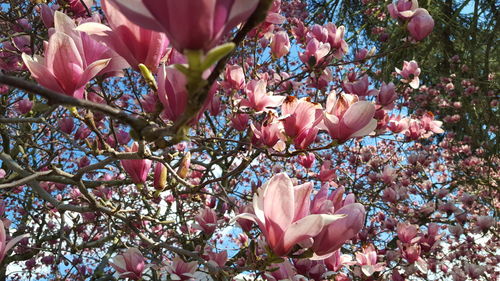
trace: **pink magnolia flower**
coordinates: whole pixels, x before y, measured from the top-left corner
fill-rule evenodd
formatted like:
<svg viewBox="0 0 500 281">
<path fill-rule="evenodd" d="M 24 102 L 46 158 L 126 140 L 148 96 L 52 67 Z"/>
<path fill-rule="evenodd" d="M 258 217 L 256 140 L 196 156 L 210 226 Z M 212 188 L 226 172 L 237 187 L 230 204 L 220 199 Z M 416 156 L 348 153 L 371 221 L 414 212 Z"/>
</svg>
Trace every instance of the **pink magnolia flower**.
<svg viewBox="0 0 500 281">
<path fill-rule="evenodd" d="M 249 107 L 253 109 L 257 112 L 261 112 L 267 109 L 272 107 L 276 107 L 282 104 L 285 99 L 285 96 L 273 96 L 273 93 L 266 90 L 267 82 L 264 80 L 251 80 L 246 87 L 247 99 L 241 100 L 240 105 L 243 107 Z"/>
<path fill-rule="evenodd" d="M 385 166 L 380 176 L 381 180 L 386 184 L 389 185 L 393 184 L 395 179 L 397 178 L 397 174 L 395 169 L 387 165 L 388 166 Z"/>
<path fill-rule="evenodd" d="M 231 88 L 236 90 L 240 90 L 244 88 L 245 86 L 245 77 L 244 72 L 242 67 L 238 65 L 227 65 L 226 67 L 225 76 L 226 84 Z"/>
<path fill-rule="evenodd" d="M 33 102 L 31 100 L 27 99 L 23 99 L 16 102 L 16 108 L 19 113 L 24 115 L 30 112 L 33 106 Z"/>
<path fill-rule="evenodd" d="M 317 177 L 321 182 L 328 182 L 336 178 L 336 174 L 335 169 L 332 169 L 332 162 L 329 160 L 325 160 L 322 164 L 320 168 L 320 171 Z"/>
<path fill-rule="evenodd" d="M 271 54 L 276 58 L 280 58 L 284 56 L 289 53 L 290 49 L 290 43 L 288 35 L 286 31 L 280 31 L 275 34 L 274 35 L 271 41 Z"/>
<path fill-rule="evenodd" d="M 247 129 L 248 127 L 249 119 L 249 115 L 247 114 L 235 114 L 231 119 L 231 121 L 230 126 L 239 131 L 243 131 Z"/>
<path fill-rule="evenodd" d="M 194 280 L 194 274 L 197 270 L 198 264 L 196 261 L 194 261 L 187 263 L 183 261 L 180 257 L 176 256 L 172 261 L 172 262 L 167 264 L 167 271 L 170 275 L 171 280 Z"/>
<path fill-rule="evenodd" d="M 158 97 L 163 106 L 163 117 L 174 122 L 178 120 L 183 115 L 187 108 L 189 93 L 187 87 L 187 80 L 186 76 L 172 65 L 167 66 L 161 65 L 157 76 L 158 88 Z M 190 122 L 194 124 L 202 117 L 203 113 L 210 105 L 217 89 L 215 82 L 210 89 L 207 97 L 199 112 Z M 211 73 L 207 70 L 202 76 L 206 78 Z"/>
<path fill-rule="evenodd" d="M 288 261 L 287 260 L 279 264 L 272 264 L 269 269 L 273 269 L 273 270 L 266 271 L 264 275 L 267 281 L 280 281 L 291 280 L 296 281 L 300 280 L 296 278 L 297 274 L 295 269 L 293 265 Z"/>
<path fill-rule="evenodd" d="M 316 236 L 326 227 L 343 216 L 339 215 L 321 214 L 309 214 L 310 199 L 310 195 L 313 185 L 310 183 L 294 186 L 291 179 L 285 173 L 281 173 L 274 176 L 257 191 L 254 195 L 253 202 L 255 214 L 243 214 L 238 216 L 255 221 L 258 225 L 266 239 L 269 246 L 276 255 L 281 256 L 287 255 L 296 244 L 303 241 Z"/>
<path fill-rule="evenodd" d="M 116 270 L 121 278 L 129 278 L 133 280 L 141 280 L 143 272 L 146 267 L 145 263 L 145 259 L 140 251 L 136 248 L 128 248 L 126 252 L 122 254 L 116 256 L 110 261 L 110 265 Z"/>
<path fill-rule="evenodd" d="M 102 0 L 101 5 L 108 21 L 109 27 L 100 23 L 90 22 L 78 26 L 77 30 L 83 31 L 92 36 L 97 40 L 102 42 L 112 49 L 126 60 L 133 69 L 138 70 L 138 65 L 142 63 L 148 67 L 151 71 L 156 72 L 160 61 L 165 54 L 169 43 L 164 33 L 162 33 L 143 28 L 133 23 L 114 5 L 113 1 L 107 0 Z"/>
<path fill-rule="evenodd" d="M 18 71 L 26 69 L 21 61 L 23 59 L 19 56 L 19 52 L 30 54 L 32 53 L 31 46 L 31 39 L 29 35 L 21 35 L 13 37 L 10 41 L 8 40 L 1 43 L 0 54 L 0 70 L 11 71 Z"/>
<path fill-rule="evenodd" d="M 395 69 L 397 73 L 403 77 L 402 81 L 405 83 L 409 83 L 409 84 L 412 88 L 416 89 L 418 88 L 420 83 L 418 75 L 419 76 L 421 72 L 421 70 L 416 61 L 413 60 L 409 62 L 405 61 L 404 60 L 403 69 L 401 70 L 397 68 Z"/>
<path fill-rule="evenodd" d="M 390 120 L 388 124 L 388 128 L 394 133 L 404 133 L 408 128 L 409 122 L 408 124 L 409 118 L 401 118 L 401 116 L 399 115 L 397 116 L 391 116 Z"/>
<path fill-rule="evenodd" d="M 341 59 L 348 51 L 348 45 L 344 39 L 345 29 L 345 27 L 343 26 L 336 27 L 336 25 L 332 23 L 327 23 L 325 26 L 328 32 L 328 42 L 330 45 L 330 49 L 335 50 L 334 53 L 334 57 L 338 59 Z"/>
<path fill-rule="evenodd" d="M 244 218 L 240 218 L 236 220 L 237 224 L 241 227 L 243 231 L 248 232 L 252 229 L 253 224 L 253 220 L 249 220 Z M 238 211 L 239 211 L 240 214 L 249 213 L 254 213 L 253 206 L 249 204 L 250 205 L 241 206 Z"/>
<path fill-rule="evenodd" d="M 215 211 L 210 208 L 206 208 L 201 210 L 200 211 L 195 217 L 195 220 L 197 223 L 193 225 L 193 228 L 200 230 L 204 233 L 202 234 L 209 236 L 215 232 L 217 225 L 217 215 Z"/>
<path fill-rule="evenodd" d="M 272 114 L 271 117 L 266 120 L 261 124 L 251 124 L 250 126 L 253 133 L 252 142 L 254 145 L 261 146 L 265 146 L 270 148 L 274 148 L 283 137 L 284 139 L 282 132 L 283 128 L 281 122 L 276 120 Z"/>
<path fill-rule="evenodd" d="M 7 254 L 12 247 L 24 238 L 29 237 L 29 234 L 24 234 L 11 239 L 7 242 L 7 234 L 9 233 L 6 233 L 5 226 L 3 220 L 0 219 L 0 263 L 1 263 L 3 259 L 7 256 Z"/>
<path fill-rule="evenodd" d="M 383 106 L 382 108 L 385 109 L 390 110 L 394 108 L 394 101 L 396 101 L 397 97 L 397 96 L 394 83 L 390 82 L 389 84 L 385 84 L 385 82 L 383 82 L 378 94 L 377 99 L 377 103 Z"/>
<path fill-rule="evenodd" d="M 323 260 L 326 267 L 330 270 L 334 272 L 336 272 L 346 265 L 350 265 L 352 260 L 351 256 L 347 255 L 343 255 L 340 250 L 341 249 L 338 249 L 329 257 Z"/>
<path fill-rule="evenodd" d="M 329 135 L 334 139 L 342 143 L 350 138 L 364 136 L 372 132 L 377 127 L 377 121 L 373 119 L 375 112 L 375 105 L 368 101 L 358 101 L 357 97 L 352 95 L 344 94 L 337 97 L 336 93 L 332 92 L 327 99 L 326 109 L 324 113 L 323 121 L 320 125 L 321 128 L 328 131 Z"/>
<path fill-rule="evenodd" d="M 360 97 L 376 95 L 378 92 L 376 89 L 368 90 L 369 84 L 368 76 L 366 75 L 365 75 L 359 79 L 352 82 L 348 81 L 344 81 L 342 85 L 344 90 L 348 93 L 350 94 L 354 94 Z"/>
<path fill-rule="evenodd" d="M 86 6 L 90 10 L 94 3 L 94 0 L 82 0 L 84 1 L 76 0 L 67 0 L 69 7 L 68 7 L 75 17 L 83 17 L 87 15 L 87 11 Z"/>
<path fill-rule="evenodd" d="M 74 122 L 73 118 L 69 117 L 65 117 L 67 118 L 63 118 L 58 121 L 59 129 L 63 132 L 70 135 L 74 128 Z"/>
<path fill-rule="evenodd" d="M 434 21 L 433 19 L 426 9 L 419 8 L 417 9 L 407 25 L 407 28 L 411 36 L 418 41 L 420 41 L 427 37 L 432 31 L 434 27 Z"/>
<path fill-rule="evenodd" d="M 376 250 L 372 244 L 368 246 L 363 248 L 363 252 L 362 253 L 358 252 L 356 254 L 356 260 L 357 262 L 361 267 L 362 272 L 367 276 L 369 276 L 373 275 L 376 271 L 381 271 L 385 268 L 385 264 L 383 263 L 377 263 L 377 254 Z"/>
<path fill-rule="evenodd" d="M 209 263 L 213 264 L 214 266 L 223 267 L 226 263 L 228 259 L 228 255 L 227 250 L 223 250 L 225 251 L 217 252 L 209 251 L 208 254 Z"/>
<path fill-rule="evenodd" d="M 314 242 L 312 247 L 317 259 L 322 259 L 327 257 L 337 250 L 348 240 L 353 238 L 364 226 L 365 210 L 363 206 L 359 203 L 355 203 L 353 194 L 348 195 L 343 201 L 342 199 L 343 189 L 338 189 L 328 196 L 328 188 L 324 184 L 321 189 L 315 197 L 311 205 L 311 213 L 323 213 L 343 216 L 341 219 L 337 220 L 326 227 L 314 238 Z"/>
<path fill-rule="evenodd" d="M 414 14 L 418 7 L 418 1 L 416 0 L 398 0 L 396 4 L 392 3 L 387 6 L 388 9 L 390 14 L 391 18 L 396 19 L 406 19 L 411 18 Z"/>
<path fill-rule="evenodd" d="M 188 93 L 187 86 L 187 77 L 173 66 L 168 66 L 162 65 L 158 74 L 158 96 L 164 108 L 164 116 L 168 119 L 175 122 L 185 111 L 187 106 Z"/>
<path fill-rule="evenodd" d="M 40 4 L 39 7 L 40 11 L 39 9 L 40 16 L 46 28 L 50 28 L 54 27 L 54 13 L 57 7 L 52 6 L 52 8 L 50 7 L 46 4 Z"/>
<path fill-rule="evenodd" d="M 316 157 L 314 153 L 309 152 L 309 153 L 304 154 L 300 154 L 298 157 L 297 162 L 305 168 L 308 169 L 310 169 L 313 165 L 315 163 Z"/>
<path fill-rule="evenodd" d="M 437 134 L 444 133 L 444 131 L 441 127 L 443 122 L 442 121 L 434 120 L 434 115 L 430 112 L 428 112 L 422 116 L 420 120 L 423 128 L 425 130 L 428 132 L 424 137 L 429 137 L 433 133 Z"/>
<path fill-rule="evenodd" d="M 60 12 L 56 11 L 54 20 L 55 32 L 50 37 L 45 49 L 45 57 L 35 55 L 33 58 L 25 53 L 22 56 L 24 62 L 34 78 L 43 86 L 52 90 L 77 98 L 83 98 L 85 85 L 98 74 L 111 73 L 119 71 L 124 67 L 123 60 L 107 47 L 95 41 L 85 34 L 75 30 L 76 26 L 72 19 Z"/>
<path fill-rule="evenodd" d="M 319 41 L 324 43 L 328 42 L 328 29 L 320 25 L 316 24 L 313 25 L 313 26 L 309 28 L 307 36 L 310 39 L 315 38 Z"/>
<path fill-rule="evenodd" d="M 404 243 L 412 244 L 418 242 L 420 239 L 420 237 L 417 237 L 418 232 L 419 228 L 415 225 L 404 223 L 399 223 L 397 227 L 397 232 L 399 240 Z"/>
<path fill-rule="evenodd" d="M 180 1 L 166 1 L 144 0 L 137 1 L 121 0 L 113 0 L 117 7 L 133 22 L 145 28 L 157 31 L 165 32 L 171 43 L 180 53 L 186 49 L 193 50 L 208 50 L 215 46 L 219 40 L 240 23 L 246 20 L 253 12 L 257 6 L 259 0 L 202 0 Z"/>
<path fill-rule="evenodd" d="M 316 139 L 317 134 L 319 130 L 319 128 L 315 127 L 312 127 L 308 128 L 304 129 L 306 130 L 301 131 L 301 133 L 295 137 L 293 141 L 296 148 L 299 149 L 305 149 L 311 145 Z"/>
<path fill-rule="evenodd" d="M 85 139 L 92 133 L 90 129 L 87 127 L 83 125 L 81 125 L 77 130 L 77 131 L 74 136 L 75 139 L 77 140 L 81 140 Z"/>
<path fill-rule="evenodd" d="M 373 47 L 369 50 L 368 50 L 365 48 L 358 50 L 355 55 L 355 60 L 363 60 L 368 58 L 374 55 L 375 51 L 376 51 L 375 47 Z"/>
<path fill-rule="evenodd" d="M 292 96 L 289 96 L 282 105 L 281 109 L 282 117 L 279 119 L 282 121 L 285 132 L 286 135 L 291 138 L 300 138 L 302 139 L 313 134 L 313 139 L 314 139 L 318 130 L 311 130 L 321 122 L 322 118 L 322 109 L 320 105 L 311 102 L 307 99 L 298 99 Z"/>
<path fill-rule="evenodd" d="M 323 62 L 323 60 L 330 51 L 330 43 L 323 43 L 319 41 L 315 38 L 314 39 L 309 40 L 306 46 L 305 52 L 299 53 L 299 57 L 302 62 L 310 66 L 315 66 Z"/>
<path fill-rule="evenodd" d="M 152 164 L 152 161 L 147 159 L 124 159 L 119 161 L 122 166 L 134 183 L 139 184 L 144 183 L 147 179 L 148 174 Z M 138 143 L 135 141 L 131 149 L 126 149 L 130 152 L 138 152 Z"/>
</svg>

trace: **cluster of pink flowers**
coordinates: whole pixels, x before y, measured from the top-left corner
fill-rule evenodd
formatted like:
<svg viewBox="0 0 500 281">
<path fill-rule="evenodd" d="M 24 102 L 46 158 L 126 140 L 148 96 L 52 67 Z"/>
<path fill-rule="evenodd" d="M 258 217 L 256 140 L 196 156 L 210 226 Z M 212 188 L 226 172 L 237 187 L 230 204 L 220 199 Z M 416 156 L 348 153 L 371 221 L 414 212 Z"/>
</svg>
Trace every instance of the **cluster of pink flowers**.
<svg viewBox="0 0 500 281">
<path fill-rule="evenodd" d="M 418 7 L 418 0 L 398 0 L 397 3 L 392 3 L 387 6 L 391 17 L 402 21 L 408 21 L 407 28 L 410 34 L 415 40 L 420 41 L 427 37 L 432 31 L 434 27 L 434 21 L 427 10 L 422 8 Z"/>
</svg>

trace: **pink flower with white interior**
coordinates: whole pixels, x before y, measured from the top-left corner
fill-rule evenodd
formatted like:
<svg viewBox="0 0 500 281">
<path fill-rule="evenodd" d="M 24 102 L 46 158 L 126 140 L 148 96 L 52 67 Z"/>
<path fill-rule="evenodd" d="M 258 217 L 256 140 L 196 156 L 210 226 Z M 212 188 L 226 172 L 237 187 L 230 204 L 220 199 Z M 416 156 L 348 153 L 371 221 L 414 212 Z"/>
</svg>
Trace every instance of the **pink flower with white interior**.
<svg viewBox="0 0 500 281">
<path fill-rule="evenodd" d="M 418 7 L 418 1 L 416 0 L 398 0 L 397 3 L 392 3 L 387 6 L 388 9 L 390 14 L 391 18 L 396 19 L 400 19 L 405 20 L 411 18 L 414 14 Z"/>
<path fill-rule="evenodd" d="M 364 247 L 362 252 L 357 252 L 356 254 L 356 258 L 357 264 L 361 266 L 361 269 L 363 273 L 367 276 L 371 276 L 376 272 L 382 271 L 385 267 L 385 263 L 377 263 L 377 252 L 375 248 L 372 244 L 368 245 L 370 246 Z"/>
<path fill-rule="evenodd" d="M 112 1 L 106 0 L 102 0 L 101 3 L 103 11 L 108 21 L 109 27 L 100 23 L 88 22 L 78 26 L 77 30 L 85 32 L 97 40 L 105 44 L 125 59 L 133 69 L 138 70 L 138 65 L 142 63 L 148 67 L 151 71 L 156 72 L 161 59 L 165 55 L 169 42 L 164 33 L 162 33 L 143 28 L 131 22 L 115 5 Z"/>
<path fill-rule="evenodd" d="M 310 199 L 310 195 L 313 185 L 310 183 L 294 186 L 291 179 L 285 173 L 281 173 L 274 176 L 267 182 L 255 193 L 253 198 L 254 214 L 241 214 L 239 217 L 250 219 L 256 222 L 261 230 L 266 239 L 269 248 L 278 256 L 284 256 L 288 254 L 295 245 L 308 239 L 316 236 L 327 226 L 343 217 L 343 215 L 317 214 L 309 214 Z"/>
<path fill-rule="evenodd" d="M 404 78 L 400 80 L 405 83 L 409 83 L 410 86 L 415 89 L 419 88 L 420 83 L 419 76 L 421 72 L 421 70 L 418 65 L 416 61 L 413 60 L 409 62 L 404 60 L 403 69 L 401 70 L 397 68 L 395 69 L 397 73 L 403 77 Z"/>
<path fill-rule="evenodd" d="M 252 80 L 247 84 L 246 89 L 247 99 L 242 99 L 239 106 L 252 108 L 254 110 L 259 113 L 260 112 L 268 110 L 271 108 L 276 107 L 282 104 L 285 98 L 284 96 L 273 96 L 273 92 L 267 92 L 267 82 L 264 80 Z"/>
<path fill-rule="evenodd" d="M 323 122 L 320 124 L 320 128 L 328 131 L 331 138 L 336 140 L 341 143 L 346 141 L 351 138 L 356 137 L 365 136 L 374 131 L 377 125 L 377 121 L 373 118 L 375 113 L 375 105 L 368 101 L 358 101 L 357 96 L 345 94 L 338 95 L 333 91 L 328 97 L 325 111 L 324 112 Z"/>
<path fill-rule="evenodd" d="M 128 248 L 125 253 L 116 256 L 110 261 L 110 265 L 116 270 L 121 278 L 128 278 L 134 280 L 141 280 L 143 272 L 146 267 L 145 259 L 140 251 L 136 248 Z"/>
</svg>

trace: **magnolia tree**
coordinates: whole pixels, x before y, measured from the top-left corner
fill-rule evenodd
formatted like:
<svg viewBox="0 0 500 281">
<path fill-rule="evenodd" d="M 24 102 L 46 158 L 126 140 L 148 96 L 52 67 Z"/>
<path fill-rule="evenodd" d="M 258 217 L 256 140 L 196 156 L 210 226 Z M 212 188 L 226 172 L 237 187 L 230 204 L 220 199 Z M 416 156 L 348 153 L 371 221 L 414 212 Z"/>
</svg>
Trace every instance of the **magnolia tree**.
<svg viewBox="0 0 500 281">
<path fill-rule="evenodd" d="M 461 103 L 448 96 L 459 84 L 471 94 L 489 92 L 489 112 L 497 113 L 498 101 L 491 92 L 494 76 L 485 84 L 451 75 L 435 84 L 429 69 L 436 66 L 420 64 L 416 53 L 387 64 L 382 62 L 400 51 L 427 44 L 433 30 L 445 25 L 433 18 L 431 4 L 405 0 L 392 3 L 367 0 L 352 6 L 372 26 L 368 36 L 363 28 L 331 17 L 340 1 L 333 1 L 213 0 L 168 1 L 141 0 L 64 0 L 56 1 L 12 1 L 2 4 L 0 54 L 0 134 L 2 142 L 0 150 L 0 278 L 11 280 L 448 280 L 497 280 L 498 274 L 498 157 L 489 153 L 470 136 L 457 139 L 454 131 L 445 131 L 441 120 L 451 124 L 461 119 L 442 108 L 462 108 Z M 488 146 L 496 137 L 498 123 L 487 128 Z"/>
</svg>

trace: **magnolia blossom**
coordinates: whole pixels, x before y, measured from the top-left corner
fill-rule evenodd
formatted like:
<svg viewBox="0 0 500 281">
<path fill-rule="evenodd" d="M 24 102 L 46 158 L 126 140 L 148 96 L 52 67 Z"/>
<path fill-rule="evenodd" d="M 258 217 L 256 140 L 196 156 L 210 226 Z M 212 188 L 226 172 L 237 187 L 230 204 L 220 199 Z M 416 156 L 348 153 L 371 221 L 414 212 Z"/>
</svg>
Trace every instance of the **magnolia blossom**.
<svg viewBox="0 0 500 281">
<path fill-rule="evenodd" d="M 238 217 L 250 219 L 257 223 L 266 239 L 268 246 L 277 256 L 286 256 L 296 244 L 316 236 L 326 227 L 337 220 L 343 217 L 343 215 L 321 214 L 309 214 L 310 199 L 310 195 L 313 185 L 310 183 L 294 186 L 291 179 L 285 173 L 281 173 L 274 176 L 255 193 L 253 199 L 254 214 L 243 214 Z"/>
<path fill-rule="evenodd" d="M 40 4 L 39 7 L 40 11 L 39 9 L 40 16 L 46 28 L 50 28 L 54 27 L 54 13 L 56 9 L 57 11 L 58 5 L 52 6 L 52 8 L 47 5 L 48 4 Z"/>
<path fill-rule="evenodd" d="M 364 136 L 372 132 L 377 127 L 377 121 L 373 117 L 375 113 L 375 105 L 368 101 L 358 101 L 357 97 L 353 95 L 343 94 L 339 96 L 333 91 L 327 98 L 326 110 L 324 112 L 323 122 L 320 125 L 322 129 L 327 130 L 330 136 L 342 143 L 350 138 Z"/>
<path fill-rule="evenodd" d="M 0 264 L 6 256 L 10 249 L 21 240 L 27 237 L 29 237 L 29 234 L 24 234 L 13 238 L 7 241 L 7 234 L 5 230 L 5 226 L 3 220 L 0 219 Z"/>
<path fill-rule="evenodd" d="M 87 8 L 90 10 L 94 3 L 94 0 L 67 0 L 67 1 L 69 5 L 69 9 L 76 17 L 80 17 L 89 16 L 91 16 L 87 14 Z"/>
<path fill-rule="evenodd" d="M 297 274 L 295 269 L 293 265 L 288 261 L 284 261 L 283 263 L 277 264 L 272 264 L 270 267 L 271 270 L 267 271 L 264 275 L 267 281 L 275 281 L 290 280 L 297 281 L 301 279 L 296 278 Z"/>
<path fill-rule="evenodd" d="M 383 263 L 377 263 L 377 252 L 373 245 L 372 244 L 368 245 L 370 246 L 364 247 L 362 252 L 357 252 L 356 254 L 356 258 L 357 264 L 361 266 L 361 269 L 363 273 L 367 276 L 371 276 L 376 272 L 381 271 L 385 268 L 385 264 Z"/>
<path fill-rule="evenodd" d="M 243 107 L 249 107 L 253 109 L 257 112 L 262 112 L 269 108 L 276 107 L 282 104 L 285 98 L 284 96 L 273 96 L 273 93 L 266 90 L 267 82 L 264 80 L 251 80 L 246 87 L 247 99 L 241 100 L 240 105 Z"/>
<path fill-rule="evenodd" d="M 166 118 L 175 122 L 186 110 L 188 100 L 187 79 L 185 75 L 173 66 L 169 66 L 161 65 L 158 75 L 158 96 L 162 104 L 164 109 L 163 113 Z"/>
<path fill-rule="evenodd" d="M 152 164 L 152 161 L 148 159 L 124 159 L 120 161 L 121 165 L 130 177 L 134 183 L 139 184 L 144 183 L 147 179 L 148 174 Z M 138 152 L 138 143 L 135 141 L 131 149 L 128 149 L 129 152 Z"/>
<path fill-rule="evenodd" d="M 15 105 L 17 110 L 20 114 L 26 114 L 30 112 L 32 108 L 34 103 L 29 99 L 22 99 L 15 103 Z"/>
<path fill-rule="evenodd" d="M 348 51 L 348 45 L 345 40 L 344 37 L 345 32 L 345 28 L 346 27 L 342 26 L 337 27 L 335 24 L 331 23 L 327 23 L 325 26 L 328 32 L 328 42 L 332 50 L 336 50 L 334 52 L 334 57 L 338 59 L 341 59 Z"/>
<path fill-rule="evenodd" d="M 234 114 L 236 115 L 232 116 L 230 126 L 239 131 L 243 131 L 247 129 L 248 127 L 249 119 L 249 115 L 247 114 Z"/>
<path fill-rule="evenodd" d="M 389 11 L 390 15 L 393 19 L 406 19 L 411 18 L 414 14 L 418 7 L 418 1 L 416 0 L 398 0 L 396 4 L 394 3 L 389 4 L 387 7 Z"/>
<path fill-rule="evenodd" d="M 394 108 L 394 102 L 396 101 L 397 97 L 397 96 L 394 83 L 390 82 L 389 84 L 385 84 L 385 82 L 383 82 L 378 94 L 377 99 L 377 103 L 383 106 L 384 109 L 390 110 Z"/>
<path fill-rule="evenodd" d="M 352 264 L 352 260 L 351 256 L 347 255 L 341 253 L 340 249 L 334 252 L 331 256 L 323 260 L 326 267 L 330 270 L 334 272 L 336 272 L 346 265 L 348 265 Z"/>
<path fill-rule="evenodd" d="M 395 68 L 396 72 L 404 78 L 400 81 L 402 81 L 409 84 L 412 88 L 416 89 L 418 88 L 420 83 L 418 75 L 419 76 L 421 72 L 421 70 L 416 61 L 413 60 L 409 62 L 405 61 L 404 62 L 402 71 L 401 69 Z"/>
<path fill-rule="evenodd" d="M 183 261 L 180 257 L 176 256 L 171 262 L 167 264 L 167 271 L 170 275 L 171 280 L 194 280 L 195 275 L 194 275 L 198 267 L 198 262 L 194 261 L 187 263 Z"/>
<path fill-rule="evenodd" d="M 277 121 L 273 114 L 261 124 L 251 124 L 250 126 L 253 133 L 252 143 L 258 146 L 266 146 L 270 148 L 273 148 L 277 150 L 282 150 L 279 148 L 281 145 L 281 141 L 284 137 L 282 132 L 283 128 L 281 122 Z"/>
<path fill-rule="evenodd" d="M 342 85 L 345 91 L 350 94 L 355 94 L 360 97 L 368 96 L 377 95 L 378 91 L 376 89 L 368 90 L 369 84 L 368 75 L 365 75 L 359 79 L 352 82 L 348 81 L 343 81 Z"/>
<path fill-rule="evenodd" d="M 201 210 L 200 211 L 195 217 L 195 221 L 198 222 L 192 227 L 202 231 L 205 235 L 209 236 L 216 230 L 217 222 L 217 215 L 215 211 L 210 208 L 206 208 Z"/>
<path fill-rule="evenodd" d="M 309 153 L 301 154 L 298 156 L 297 163 L 298 163 L 304 167 L 306 169 L 310 169 L 313 165 L 315 163 L 316 157 L 314 153 L 310 152 Z"/>
<path fill-rule="evenodd" d="M 34 78 L 43 86 L 52 90 L 77 98 L 83 98 L 85 85 L 98 74 L 109 73 L 115 73 L 125 67 L 123 59 L 119 57 L 112 50 L 90 38 L 90 37 L 76 30 L 76 26 L 72 19 L 60 12 L 56 11 L 54 21 L 55 31 L 50 37 L 48 42 L 45 47 L 44 57 L 36 55 L 32 58 L 25 53 L 22 56 L 24 62 Z"/>
<path fill-rule="evenodd" d="M 144 28 L 158 31 L 165 32 L 171 43 L 180 53 L 186 49 L 193 50 L 208 50 L 215 46 L 219 40 L 240 23 L 244 21 L 250 16 L 257 6 L 259 0 L 206 0 L 172 1 L 140 0 L 135 1 L 125 0 L 112 0 L 125 16 L 133 22 Z"/>
<path fill-rule="evenodd" d="M 101 5 L 110 27 L 99 23 L 90 22 L 80 25 L 77 29 L 85 32 L 91 35 L 97 40 L 101 41 L 112 49 L 125 59 L 129 63 L 132 68 L 138 70 L 138 65 L 142 63 L 148 67 L 152 72 L 156 70 L 161 59 L 165 54 L 169 42 L 165 34 L 140 27 L 129 20 L 116 8 L 112 1 L 108 0 L 102 0 Z"/>
<path fill-rule="evenodd" d="M 345 199 L 341 199 L 345 189 L 340 188 L 328 195 L 328 188 L 324 184 L 321 189 L 315 197 L 311 205 L 311 213 L 323 213 L 343 216 L 341 219 L 337 220 L 326 227 L 314 238 L 314 242 L 311 249 L 315 252 L 317 259 L 322 259 L 329 256 L 338 249 L 348 240 L 352 238 L 361 230 L 364 225 L 365 211 L 364 207 L 359 203 L 355 203 L 355 199 L 353 194 L 349 194 Z"/>
<path fill-rule="evenodd" d="M 143 272 L 145 268 L 145 260 L 141 252 L 136 248 L 128 248 L 126 252 L 120 255 L 115 256 L 110 262 L 110 264 L 119 274 L 120 278 L 129 278 L 133 280 L 140 280 Z"/>
<path fill-rule="evenodd" d="M 315 127 L 321 122 L 322 116 L 322 109 L 320 105 L 311 102 L 307 99 L 298 99 L 292 96 L 289 96 L 282 105 L 281 109 L 282 117 L 279 118 L 282 121 L 285 133 L 288 137 L 298 139 L 300 140 L 309 139 L 309 143 L 315 138 L 318 131 Z"/>
<path fill-rule="evenodd" d="M 290 47 L 290 43 L 288 35 L 285 31 L 282 31 L 275 33 L 271 41 L 271 51 L 272 55 L 276 58 L 280 58 L 289 53 Z"/>
<path fill-rule="evenodd" d="M 315 38 L 314 39 L 309 40 L 303 53 L 299 53 L 299 57 L 302 62 L 306 64 L 311 66 L 315 66 L 321 63 L 326 56 L 330 51 L 330 43 L 323 43 L 319 41 Z"/>
<path fill-rule="evenodd" d="M 238 65 L 228 65 L 226 66 L 225 75 L 225 79 L 226 85 L 227 85 L 231 88 L 237 90 L 243 89 L 245 86 L 245 75 L 242 67 Z"/>
<path fill-rule="evenodd" d="M 426 9 L 419 8 L 415 12 L 408 24 L 407 28 L 411 36 L 418 41 L 422 40 L 429 35 L 432 31 L 434 27 L 434 21 L 433 19 Z"/>
</svg>

